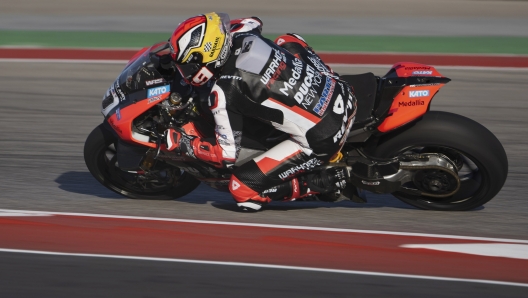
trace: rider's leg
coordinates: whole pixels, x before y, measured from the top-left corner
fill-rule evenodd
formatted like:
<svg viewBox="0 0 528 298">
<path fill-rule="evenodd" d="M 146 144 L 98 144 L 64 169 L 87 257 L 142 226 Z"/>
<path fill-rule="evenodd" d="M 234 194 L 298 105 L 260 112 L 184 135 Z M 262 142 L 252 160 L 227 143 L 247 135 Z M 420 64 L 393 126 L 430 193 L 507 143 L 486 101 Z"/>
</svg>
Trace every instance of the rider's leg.
<svg viewBox="0 0 528 298">
<path fill-rule="evenodd" d="M 229 188 L 238 206 L 245 210 L 259 210 L 261 206 L 272 201 L 290 201 L 311 195 L 332 192 L 339 188 L 344 187 L 347 176 L 346 169 L 330 169 L 313 173 L 313 169 L 326 163 L 327 159 L 321 159 L 313 155 L 309 156 L 304 153 L 302 146 L 291 140 L 287 140 L 238 168 L 231 177 Z"/>
</svg>

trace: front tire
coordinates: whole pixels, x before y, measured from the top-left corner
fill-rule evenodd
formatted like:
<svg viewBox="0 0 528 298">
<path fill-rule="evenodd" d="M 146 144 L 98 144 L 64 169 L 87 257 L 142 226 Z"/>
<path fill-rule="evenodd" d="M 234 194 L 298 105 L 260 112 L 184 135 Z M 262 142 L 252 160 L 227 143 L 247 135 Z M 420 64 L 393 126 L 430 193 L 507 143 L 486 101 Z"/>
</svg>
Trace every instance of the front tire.
<svg viewBox="0 0 528 298">
<path fill-rule="evenodd" d="M 121 170 L 117 166 L 117 155 L 115 149 L 117 145 L 117 139 L 112 132 L 107 129 L 104 124 L 100 124 L 91 132 L 86 141 L 84 148 L 84 157 L 86 165 L 93 177 L 110 190 L 133 199 L 154 200 L 171 200 L 186 195 L 195 189 L 201 183 L 189 174 L 184 172 L 180 173 L 178 168 L 170 167 L 161 168 L 162 171 L 166 171 L 167 175 L 174 175 L 177 179 L 167 179 L 167 183 L 163 183 L 158 180 L 154 182 L 143 179 L 136 174 Z"/>
<path fill-rule="evenodd" d="M 403 192 L 392 193 L 395 197 L 409 204 L 422 209 L 445 211 L 455 211 L 470 210 L 483 205 L 496 196 L 504 184 L 508 174 L 508 160 L 504 149 L 500 142 L 490 131 L 480 124 L 468 118 L 448 112 L 433 111 L 427 113 L 419 120 L 407 128 L 403 128 L 383 136 L 375 149 L 369 153 L 374 156 L 386 158 L 408 153 L 439 153 L 447 156 L 458 163 L 458 174 L 461 181 L 461 188 L 453 195 L 446 198 L 437 198 L 413 195 Z"/>
</svg>

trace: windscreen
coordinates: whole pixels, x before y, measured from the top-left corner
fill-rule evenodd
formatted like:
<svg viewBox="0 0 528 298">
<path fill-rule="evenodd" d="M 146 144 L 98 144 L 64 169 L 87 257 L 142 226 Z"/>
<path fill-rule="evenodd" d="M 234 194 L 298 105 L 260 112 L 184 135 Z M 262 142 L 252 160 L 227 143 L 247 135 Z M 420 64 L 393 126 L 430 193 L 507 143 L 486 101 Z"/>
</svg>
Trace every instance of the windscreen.
<svg viewBox="0 0 528 298">
<path fill-rule="evenodd" d="M 126 66 L 116 80 L 110 87 L 103 98 L 102 108 L 102 112 L 105 117 L 114 109 L 118 106 L 128 105 L 149 98 L 148 91 L 163 88 L 172 92 L 178 92 L 184 97 L 188 96 L 191 92 L 191 86 L 185 83 L 179 72 L 166 67 L 161 66 L 160 61 L 164 58 L 169 58 L 164 56 L 169 54 L 167 43 L 165 42 L 156 45 L 147 50 Z"/>
</svg>

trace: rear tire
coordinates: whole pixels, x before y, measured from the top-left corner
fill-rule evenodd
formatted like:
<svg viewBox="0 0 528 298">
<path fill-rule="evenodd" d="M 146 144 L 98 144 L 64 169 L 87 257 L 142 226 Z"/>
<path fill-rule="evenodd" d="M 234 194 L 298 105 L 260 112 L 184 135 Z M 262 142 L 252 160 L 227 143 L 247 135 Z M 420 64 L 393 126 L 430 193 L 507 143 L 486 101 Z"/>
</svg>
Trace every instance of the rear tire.
<svg viewBox="0 0 528 298">
<path fill-rule="evenodd" d="M 415 196 L 401 192 L 396 192 L 392 194 L 404 202 L 422 209 L 448 211 L 455 211 L 470 210 L 483 205 L 496 196 L 504 184 L 508 174 L 508 160 L 504 149 L 500 142 L 490 131 L 480 124 L 468 118 L 448 112 L 433 111 L 427 113 L 414 124 L 383 136 L 375 149 L 368 154 L 378 157 L 394 157 L 406 152 L 435 152 L 445 154 L 452 159 L 459 159 L 460 165 L 459 177 L 461 181 L 461 189 L 452 196 L 447 198 L 435 198 L 424 196 Z"/>
<path fill-rule="evenodd" d="M 184 196 L 194 190 L 201 183 L 189 174 L 184 172 L 177 178 L 177 183 L 163 185 L 162 183 L 144 183 L 140 185 L 134 184 L 134 174 L 121 170 L 117 167 L 115 157 L 107 157 L 112 154 L 112 148 L 115 148 L 118 139 L 106 128 L 104 124 L 99 124 L 90 134 L 85 142 L 84 151 L 84 158 L 87 167 L 96 180 L 109 189 L 120 194 L 133 199 L 156 200 L 170 200 Z M 166 167 L 168 170 L 179 171 L 179 169 Z"/>
</svg>

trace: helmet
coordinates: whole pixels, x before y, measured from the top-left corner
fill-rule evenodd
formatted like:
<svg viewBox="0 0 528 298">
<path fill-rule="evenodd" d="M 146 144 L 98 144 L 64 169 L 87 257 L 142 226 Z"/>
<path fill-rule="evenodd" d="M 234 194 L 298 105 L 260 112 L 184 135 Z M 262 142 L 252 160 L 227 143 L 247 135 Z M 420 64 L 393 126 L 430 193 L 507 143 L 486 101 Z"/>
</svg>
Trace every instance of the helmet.
<svg viewBox="0 0 528 298">
<path fill-rule="evenodd" d="M 220 68 L 224 65 L 228 58 L 231 46 L 230 22 L 228 14 L 222 13 L 216 13 L 212 12 L 190 18 L 178 25 L 171 37 L 169 41 L 171 51 L 171 55 L 184 79 L 189 83 L 196 86 L 202 85 L 209 81 Z"/>
</svg>

